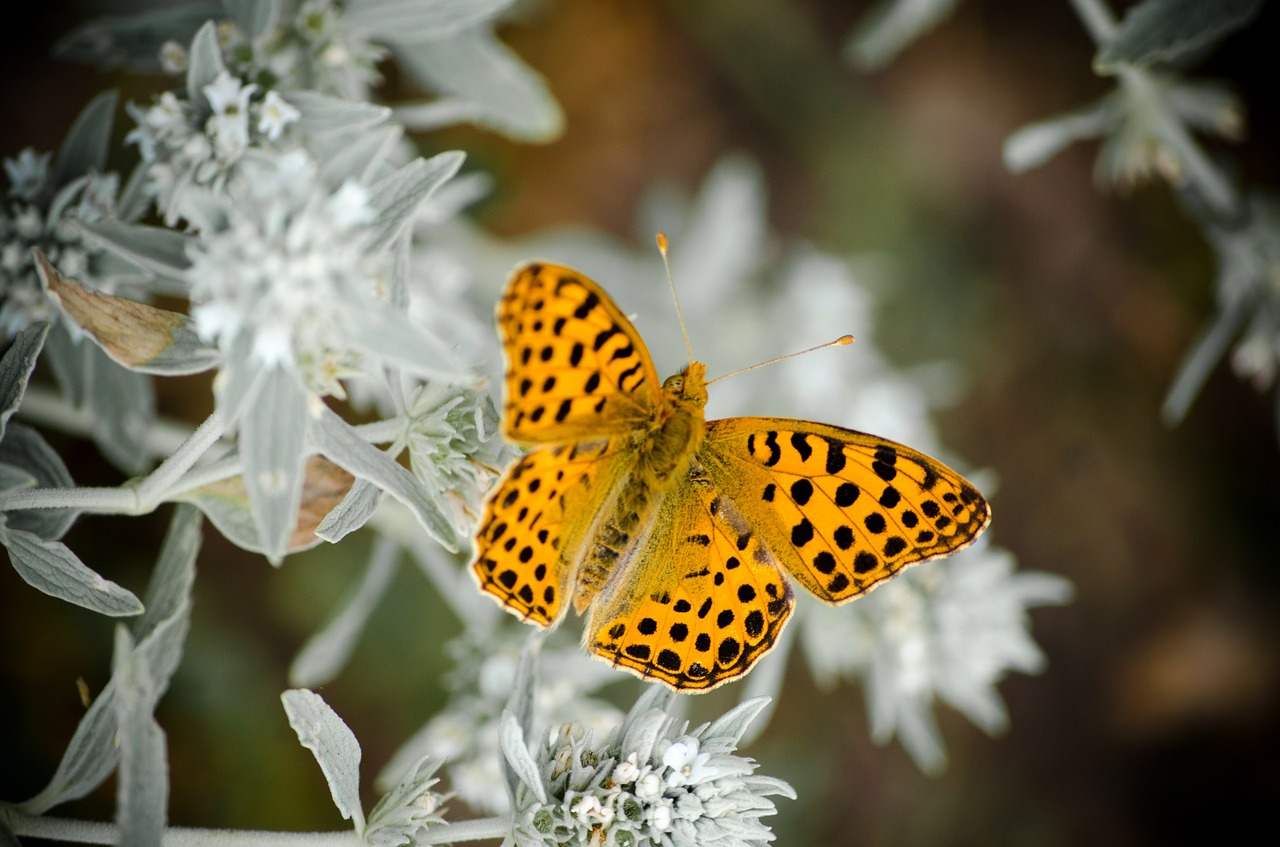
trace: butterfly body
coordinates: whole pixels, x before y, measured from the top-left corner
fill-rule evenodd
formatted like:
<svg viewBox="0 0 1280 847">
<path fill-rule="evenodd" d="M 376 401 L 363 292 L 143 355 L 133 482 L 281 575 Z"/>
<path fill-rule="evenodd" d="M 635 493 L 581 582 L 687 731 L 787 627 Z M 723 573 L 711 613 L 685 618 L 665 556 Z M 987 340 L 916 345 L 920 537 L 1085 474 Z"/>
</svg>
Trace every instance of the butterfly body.
<svg viewBox="0 0 1280 847">
<path fill-rule="evenodd" d="M 787 574 L 821 599 L 836 604 L 858 596 L 910 564 L 943 555 L 970 543 L 989 521 L 989 508 L 980 494 L 957 474 L 914 450 L 871 435 L 813 422 L 773 418 L 735 418 L 706 422 L 706 367 L 697 361 L 659 385 L 651 359 L 634 327 L 597 284 L 567 267 L 538 263 L 516 269 L 497 311 L 507 361 L 504 433 L 536 448 L 514 463 L 488 498 L 472 570 L 482 588 L 513 613 L 543 627 L 557 624 L 570 603 L 587 616 L 583 643 L 591 653 L 637 674 L 685 691 L 706 690 L 745 673 L 776 641 L 795 601 Z"/>
</svg>

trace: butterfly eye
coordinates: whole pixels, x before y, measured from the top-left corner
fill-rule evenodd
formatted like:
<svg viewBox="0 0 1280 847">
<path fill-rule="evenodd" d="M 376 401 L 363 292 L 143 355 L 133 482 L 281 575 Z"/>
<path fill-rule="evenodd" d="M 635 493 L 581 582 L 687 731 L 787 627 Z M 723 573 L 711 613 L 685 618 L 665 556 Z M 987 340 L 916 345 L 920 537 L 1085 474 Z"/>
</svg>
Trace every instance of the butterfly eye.
<svg viewBox="0 0 1280 847">
<path fill-rule="evenodd" d="M 683 390 L 684 384 L 684 374 L 674 374 L 666 379 L 663 384 L 663 389 L 673 389 L 678 392 Z"/>
</svg>

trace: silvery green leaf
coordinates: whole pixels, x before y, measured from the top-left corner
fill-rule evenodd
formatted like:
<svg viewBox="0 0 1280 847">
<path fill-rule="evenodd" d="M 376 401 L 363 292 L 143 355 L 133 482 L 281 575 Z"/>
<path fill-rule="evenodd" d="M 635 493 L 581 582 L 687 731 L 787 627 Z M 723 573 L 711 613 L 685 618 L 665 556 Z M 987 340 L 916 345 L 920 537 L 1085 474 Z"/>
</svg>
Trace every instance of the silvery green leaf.
<svg viewBox="0 0 1280 847">
<path fill-rule="evenodd" d="M 98 18 L 72 31 L 54 44 L 53 55 L 60 60 L 94 64 L 105 69 L 123 67 L 149 72 L 160 71 L 160 51 L 165 42 L 173 40 L 183 44 L 188 43 L 199 26 L 208 19 L 219 17 L 221 13 L 219 4 L 211 2 L 200 2 L 168 8 L 163 7 L 136 14 Z"/>
<path fill-rule="evenodd" d="M 458 385 L 476 385 L 479 379 L 464 370 L 455 352 L 433 333 L 411 322 L 407 315 L 385 304 L 370 303 L 363 311 L 349 313 L 350 320 L 343 330 L 353 346 L 377 357 L 387 364 L 397 365 L 426 379 Z"/>
<path fill-rule="evenodd" d="M 0 492 L 13 491 L 37 486 L 37 481 L 33 475 L 23 469 L 8 464 L 0 463 Z"/>
<path fill-rule="evenodd" d="M 1180 422 L 1210 375 L 1240 331 L 1246 320 L 1256 307 L 1256 300 L 1252 298 L 1239 298 L 1226 304 L 1184 356 L 1162 405 L 1161 413 L 1165 424 L 1171 426 Z"/>
<path fill-rule="evenodd" d="M 78 115 L 59 150 L 54 166 L 50 184 L 56 189 L 61 188 L 73 179 L 91 173 L 102 173 L 105 169 L 114 115 L 118 101 L 117 91 L 109 90 L 101 93 L 91 100 Z"/>
<path fill-rule="evenodd" d="M 351 136 L 345 135 L 313 142 L 311 148 L 324 148 L 316 151 L 320 160 L 319 175 L 322 182 L 335 189 L 348 179 L 367 185 L 376 179 L 391 153 L 403 138 L 403 127 L 394 124 L 363 131 Z"/>
<path fill-rule="evenodd" d="M 856 28 L 848 40 L 844 52 L 847 59 L 865 70 L 874 70 L 887 64 L 909 43 L 944 20 L 955 8 L 958 0 L 882 0 Z"/>
<path fill-rule="evenodd" d="M 170 229 L 127 223 L 110 219 L 105 219 L 92 223 L 78 220 L 75 225 L 80 234 L 90 243 L 103 248 L 141 269 L 185 288 L 188 284 L 185 275 L 191 264 L 185 250 L 192 237 Z"/>
<path fill-rule="evenodd" d="M 198 122 L 202 121 L 211 112 L 211 107 L 202 89 L 214 82 L 218 75 L 226 70 L 217 38 L 217 29 L 214 21 L 208 20 L 200 27 L 192 41 L 189 53 L 186 81 L 188 100 Z"/>
<path fill-rule="evenodd" d="M 256 397 L 265 378 L 264 371 L 252 357 L 252 340 L 247 333 L 242 333 L 232 343 L 230 349 L 226 351 L 223 365 L 215 378 L 213 386 L 219 414 L 225 417 L 225 425 L 229 426 L 239 419 L 245 409 Z"/>
<path fill-rule="evenodd" d="M 183 314 L 162 309 L 143 303 L 91 290 L 78 282 L 61 276 L 40 252 L 35 251 L 36 267 L 45 290 L 67 316 L 78 326 L 115 362 L 137 372 L 162 375 L 185 375 L 211 369 L 221 360 L 217 350 L 201 340 L 192 321 Z"/>
<path fill-rule="evenodd" d="M 485 28 L 464 30 L 444 40 L 411 42 L 387 36 L 401 67 L 418 83 L 448 98 L 473 104 L 476 108 L 475 123 L 491 128 L 515 140 L 546 142 L 558 136 L 563 128 L 563 113 L 540 76 Z"/>
<path fill-rule="evenodd" d="M 158 696 L 146 653 L 136 650 L 126 628 L 120 625 L 116 631 L 116 648 L 113 660 L 113 679 L 117 683 L 115 700 L 120 760 L 118 770 L 116 821 L 119 831 L 119 843 L 147 847 L 159 847 L 167 818 L 168 770 L 165 736 L 152 715 Z"/>
<path fill-rule="evenodd" d="M 747 277 L 756 270 L 767 247 L 769 236 L 765 222 L 767 202 L 763 173 L 755 160 L 743 155 L 727 155 L 718 162 L 705 179 L 701 190 L 692 202 L 687 221 L 680 234 L 681 243 L 699 246 L 697 250 L 680 250 L 671 258 L 675 279 L 696 279 L 700 282 L 692 292 L 691 304 L 701 303 L 708 311 L 748 283 Z"/>
<path fill-rule="evenodd" d="M 60 320 L 54 324 L 46 337 L 43 352 L 44 360 L 50 367 L 56 381 L 64 396 L 72 405 L 79 406 L 83 405 L 88 388 L 90 363 L 86 350 L 95 345 L 82 343 L 82 339 L 72 338 L 68 329 Z"/>
<path fill-rule="evenodd" d="M 222 0 L 222 4 L 231 18 L 244 33 L 252 39 L 257 38 L 268 32 L 275 23 L 278 12 L 278 0 Z"/>
<path fill-rule="evenodd" d="M 769 705 L 770 701 L 768 697 L 755 697 L 741 703 L 712 722 L 706 731 L 706 737 L 731 737 L 737 743 L 753 720 Z"/>
<path fill-rule="evenodd" d="M 188 507 L 179 507 L 174 514 L 146 594 L 149 606 L 134 625 L 135 652 L 145 656 L 145 669 L 156 697 L 163 694 L 179 662 L 189 622 L 190 594 L 200 533 L 199 515 Z M 51 781 L 40 793 L 17 806 L 25 813 L 38 815 L 63 802 L 85 796 L 103 782 L 115 767 L 119 756 L 115 700 L 119 683 L 113 676 L 80 721 Z"/>
<path fill-rule="evenodd" d="M 381 491 L 366 479 L 357 479 L 345 497 L 324 519 L 315 531 L 317 536 L 331 543 L 336 543 L 347 535 L 363 526 L 375 513 L 379 504 Z"/>
<path fill-rule="evenodd" d="M 440 823 L 444 821 L 438 814 L 440 797 L 430 790 L 439 781 L 435 774 L 440 762 L 424 756 L 407 770 L 403 779 L 380 799 L 369 816 L 365 842 L 376 847 L 397 847 L 416 843 L 414 837 L 421 828 L 432 823 Z"/>
<path fill-rule="evenodd" d="M 452 528 L 427 489 L 407 470 L 377 448 L 361 439 L 348 424 L 329 409 L 325 408 L 311 422 L 309 436 L 316 448 L 329 459 L 358 478 L 368 480 L 407 506 L 427 532 L 449 551 L 456 551 Z"/>
<path fill-rule="evenodd" d="M 435 0 L 429 3 L 418 0 L 351 0 L 344 8 L 343 20 L 347 24 L 371 35 L 389 40 L 398 39 L 413 42 L 443 38 L 488 20 L 511 5 L 515 0 Z"/>
<path fill-rule="evenodd" d="M 669 720 L 669 716 L 665 712 L 655 708 L 643 711 L 628 721 L 620 745 L 624 755 L 635 751 L 642 761 L 648 759 L 652 754 L 656 743 L 661 736 Z"/>
<path fill-rule="evenodd" d="M 1262 6 L 1261 0 L 1144 0 L 1130 8 L 1109 42 L 1102 47 L 1095 60 L 1095 67 L 1104 72 L 1113 71 L 1120 65 L 1146 66 L 1159 62 L 1172 62 L 1207 47 L 1226 35 L 1250 22 Z"/>
<path fill-rule="evenodd" d="M 793 800 L 797 798 L 795 790 L 790 784 L 781 779 L 764 775 L 751 774 L 741 777 L 742 782 L 751 793 L 759 796 L 780 795 Z"/>
<path fill-rule="evenodd" d="M 117 617 L 137 615 L 143 611 L 143 605 L 133 593 L 89 569 L 61 542 L 43 540 L 32 532 L 3 526 L 0 530 L 0 540 L 7 549 L 14 568 L 28 584 L 45 594 L 108 616 Z"/>
<path fill-rule="evenodd" d="M 508 711 L 504 711 L 499 724 L 499 744 L 510 771 L 526 786 L 531 790 L 540 803 L 547 803 L 546 792 L 541 780 L 538 768 L 525 742 L 524 732 L 515 716 Z"/>
<path fill-rule="evenodd" d="M 296 125 L 305 133 L 344 132 L 365 131 L 386 121 L 391 115 L 390 108 L 361 101 L 352 101 L 315 92 L 298 90 L 285 93 L 283 97 L 301 113 Z"/>
<path fill-rule="evenodd" d="M 333 800 L 343 818 L 353 820 L 357 834 L 363 834 L 365 821 L 359 798 L 359 765 L 361 757 L 360 747 L 353 733 L 320 696 L 306 689 L 291 689 L 280 695 L 291 726 L 295 731 L 301 744 L 313 753 L 328 783 Z"/>
<path fill-rule="evenodd" d="M 147 163 L 139 162 L 126 180 L 116 202 L 116 215 L 123 222 L 134 222 L 147 214 L 150 208 L 152 198 L 149 192 L 149 184 L 151 173 Z"/>
<path fill-rule="evenodd" d="M 93 418 L 93 441 L 106 458 L 118 468 L 131 475 L 141 474 L 151 465 L 151 459 L 141 445 L 155 417 L 155 403 L 153 386 L 149 377 L 126 369 L 112 361 L 102 349 L 86 340 L 86 358 L 92 362 L 90 370 L 93 376 L 84 403 Z"/>
<path fill-rule="evenodd" d="M 262 387 L 241 415 L 239 426 L 239 444 L 245 484 L 264 553 L 273 564 L 278 564 L 286 553 L 302 496 L 309 395 L 293 373 L 281 367 L 272 367 L 264 374 Z"/>
<path fill-rule="evenodd" d="M 1040 166 L 1076 141 L 1101 137 L 1110 129 L 1116 118 L 1111 98 L 1106 99 L 1079 111 L 1030 124 L 1017 130 L 1006 139 L 1003 146 L 1003 160 L 1006 168 L 1012 173 L 1019 174 Z"/>
<path fill-rule="evenodd" d="M 480 105 L 468 100 L 447 97 L 428 102 L 399 104 L 393 107 L 393 116 L 397 121 L 410 129 L 421 132 L 429 131 L 465 123 L 483 123 L 484 111 Z"/>
<path fill-rule="evenodd" d="M 6 430 L 5 437 L 0 442 L 0 463 L 28 474 L 33 477 L 40 488 L 71 488 L 74 483 L 62 459 L 36 430 L 18 422 L 11 422 Z M 62 537 L 73 523 L 78 513 L 70 508 L 13 511 L 6 515 L 9 528 L 25 530 L 45 540 L 55 540 Z"/>
<path fill-rule="evenodd" d="M 292 664 L 289 671 L 289 684 L 301 688 L 322 685 L 332 680 L 346 664 L 367 621 L 384 594 L 395 572 L 399 554 L 399 547 L 386 536 L 378 535 L 362 580 L 347 598 L 339 612 L 310 638 Z"/>
<path fill-rule="evenodd" d="M 408 225 L 423 202 L 441 185 L 451 178 L 462 165 L 466 155 L 459 151 L 449 151 L 425 160 L 418 158 L 386 177 L 370 189 L 370 193 L 377 216 L 371 227 L 374 234 L 371 247 L 376 249 L 387 246 Z"/>
<path fill-rule="evenodd" d="M 3 809 L 0 809 L 0 847 L 22 847 L 13 831 L 10 827 L 6 816 Z"/>
<path fill-rule="evenodd" d="M 537 681 L 537 667 L 541 638 L 535 636 L 529 639 L 521 651 L 512 682 L 511 692 L 503 716 L 503 721 L 510 715 L 522 733 L 533 734 L 532 724 Z M 528 782 L 509 756 L 501 759 L 502 772 L 512 807 L 516 807 L 517 780 Z M 523 734 L 519 741 L 523 745 Z"/>
<path fill-rule="evenodd" d="M 50 323 L 42 322 L 26 327 L 15 336 L 11 345 L 0 360 L 0 439 L 3 439 L 7 422 L 18 408 L 50 327 Z"/>
</svg>

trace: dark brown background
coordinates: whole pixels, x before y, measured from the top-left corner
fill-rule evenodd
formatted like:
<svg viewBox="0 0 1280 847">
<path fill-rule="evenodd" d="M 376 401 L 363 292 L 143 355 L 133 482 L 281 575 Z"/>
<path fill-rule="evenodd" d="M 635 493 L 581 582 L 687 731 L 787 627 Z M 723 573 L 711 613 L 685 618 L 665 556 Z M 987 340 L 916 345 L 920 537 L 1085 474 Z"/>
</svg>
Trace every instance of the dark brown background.
<svg viewBox="0 0 1280 847">
<path fill-rule="evenodd" d="M 1000 164 L 1000 142 L 1019 125 L 1082 105 L 1110 87 L 1090 72 L 1091 46 L 1067 3 L 966 0 L 953 18 L 881 73 L 866 77 L 838 61 L 843 39 L 868 6 L 860 2 L 548 0 L 501 35 L 546 78 L 568 115 L 565 137 L 547 146 L 524 146 L 472 129 L 425 138 L 429 151 L 458 147 L 497 178 L 497 193 L 478 210 L 483 224 L 507 236 L 570 222 L 629 236 L 642 192 L 658 177 L 693 187 L 727 150 L 746 150 L 764 165 L 773 227 L 840 253 L 888 251 L 905 270 L 883 307 L 876 340 L 905 364 L 952 357 L 972 376 L 970 393 L 938 420 L 945 439 L 974 465 L 1000 473 L 993 539 L 1016 553 L 1023 567 L 1064 574 L 1078 587 L 1073 605 L 1034 613 L 1034 634 L 1050 658 L 1047 674 L 1004 681 L 1013 729 L 994 741 L 945 708 L 939 712 L 952 763 L 942 778 L 922 777 L 899 746 L 871 746 L 859 689 L 819 695 L 804 672 L 793 672 L 773 726 L 749 753 L 800 791 L 775 819 L 780 844 L 1193 844 L 1271 821 L 1280 792 L 1277 656 L 1280 472 L 1273 402 L 1219 367 L 1181 427 L 1161 426 L 1158 407 L 1182 355 L 1213 309 L 1213 256 L 1162 185 L 1119 197 L 1097 191 L 1091 179 L 1094 145 L 1080 145 L 1033 174 L 1012 177 Z M 316 830 L 340 826 L 314 764 L 293 738 L 278 704 L 288 662 L 354 576 L 364 541 L 289 562 L 278 572 L 206 532 L 188 659 L 158 711 L 169 737 L 176 825 Z M 37 594 L 0 567 L 0 798 L 25 798 L 47 780 L 82 710 L 73 681 L 80 675 L 97 691 L 109 673 L 110 623 Z M 440 642 L 456 629 L 419 578 L 405 570 L 346 674 L 323 692 L 365 744 L 365 781 L 439 703 Z M 48 44 L 87 14 L 84 6 L 45 4 L 30 25 L 0 27 L 0 153 L 55 148 L 82 103 L 107 84 L 144 99 L 154 83 L 46 60 Z M 1275 186 L 1277 111 L 1263 73 L 1274 64 L 1275 3 L 1258 21 L 1220 46 L 1199 71 L 1236 81 L 1249 109 L 1249 139 L 1240 146 L 1215 145 L 1252 185 Z M 96 569 L 140 591 L 168 512 L 150 519 L 84 518 L 66 540 Z M 80 483 L 118 483 L 89 445 L 53 437 Z M 208 410 L 207 384 L 165 385 L 164 411 L 195 421 Z M 59 814 L 107 819 L 112 807 L 112 784 Z"/>
</svg>

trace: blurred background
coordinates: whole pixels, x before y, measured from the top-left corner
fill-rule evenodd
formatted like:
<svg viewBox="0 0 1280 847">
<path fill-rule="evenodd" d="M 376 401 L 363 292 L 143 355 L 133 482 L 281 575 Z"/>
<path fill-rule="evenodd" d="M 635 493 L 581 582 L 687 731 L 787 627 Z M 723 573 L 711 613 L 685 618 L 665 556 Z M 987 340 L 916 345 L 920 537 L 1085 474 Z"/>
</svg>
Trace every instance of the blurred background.
<svg viewBox="0 0 1280 847">
<path fill-rule="evenodd" d="M 877 295 L 875 342 L 903 367 L 949 360 L 965 377 L 957 400 L 934 418 L 949 450 L 998 476 L 992 540 L 1016 553 L 1021 568 L 1062 574 L 1077 586 L 1074 603 L 1033 612 L 1033 634 L 1049 658 L 1047 673 L 1002 682 L 1013 727 L 993 740 L 945 706 L 938 710 L 951 764 L 939 778 L 922 775 L 899 745 L 871 745 L 861 692 L 850 685 L 822 693 L 794 662 L 773 725 L 746 753 L 798 788 L 773 821 L 779 844 L 1189 844 L 1268 824 L 1280 798 L 1280 615 L 1280 461 L 1274 401 L 1219 366 L 1180 427 L 1163 427 L 1159 408 L 1182 356 L 1213 311 L 1213 255 L 1163 184 L 1119 196 L 1098 191 L 1092 179 L 1094 145 L 1078 145 L 1029 175 L 1013 176 L 1001 165 L 1001 142 L 1020 125 L 1074 108 L 1110 90 L 1090 69 L 1094 47 L 1067 2 L 963 1 L 954 16 L 881 71 L 867 76 L 840 59 L 846 37 L 871 4 L 841 0 L 546 0 L 525 4 L 499 35 L 545 79 L 567 115 L 564 136 L 550 145 L 521 145 L 479 130 L 449 130 L 421 139 L 427 150 L 465 149 L 469 168 L 491 172 L 496 189 L 473 213 L 483 228 L 511 238 L 554 226 L 589 226 L 632 240 L 643 196 L 659 180 L 693 191 L 726 152 L 745 152 L 762 166 L 771 228 L 844 256 L 877 256 L 895 269 Z M 298 746 L 277 702 L 290 660 L 352 582 L 364 540 L 292 557 L 277 571 L 207 529 L 185 662 L 157 713 L 170 741 L 172 824 L 273 829 L 340 828 L 314 761 Z M 110 672 L 111 622 L 29 590 L 9 568 L 0 568 L 0 798 L 24 799 L 45 783 L 83 710 L 75 679 L 98 691 Z M 419 575 L 403 568 L 347 671 L 323 693 L 361 738 L 369 777 L 442 701 L 440 644 L 459 629 Z M 103 87 L 119 86 L 125 99 L 149 99 L 159 81 L 52 62 L 47 49 L 56 38 L 103 9 L 102 3 L 43 3 L 25 24 L 0 27 L 0 155 L 55 148 L 81 106 Z M 1247 140 L 1225 149 L 1249 185 L 1276 185 L 1278 114 L 1269 77 L 1280 10 L 1266 3 L 1259 18 L 1204 59 L 1198 74 L 1232 81 L 1247 107 Z M 65 540 L 105 575 L 131 588 L 143 585 L 170 513 L 140 519 L 83 518 Z M 195 423 L 212 408 L 207 382 L 187 378 L 162 385 L 161 412 Z M 91 444 L 49 434 L 79 484 L 119 484 Z M 115 796 L 112 784 L 58 814 L 109 820 Z"/>
</svg>

